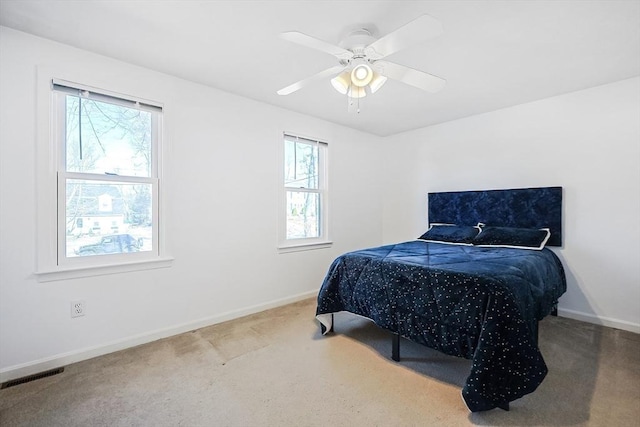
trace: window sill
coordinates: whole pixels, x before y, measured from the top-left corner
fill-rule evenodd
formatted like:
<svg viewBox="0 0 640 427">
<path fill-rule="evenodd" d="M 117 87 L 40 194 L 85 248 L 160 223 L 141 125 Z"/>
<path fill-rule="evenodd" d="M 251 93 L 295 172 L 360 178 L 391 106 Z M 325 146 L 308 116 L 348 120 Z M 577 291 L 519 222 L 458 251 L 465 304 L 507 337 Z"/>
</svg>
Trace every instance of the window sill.
<svg viewBox="0 0 640 427">
<path fill-rule="evenodd" d="M 165 257 L 151 260 L 143 260 L 132 262 L 109 265 L 103 265 L 63 267 L 49 270 L 36 271 L 34 274 L 39 282 L 44 282 L 96 276 L 121 273 L 162 268 L 166 268 L 171 266 L 174 258 L 170 257 Z"/>
<path fill-rule="evenodd" d="M 333 242 L 331 241 L 324 241 L 320 242 L 306 243 L 292 244 L 282 245 L 278 247 L 278 253 L 286 253 L 304 251 L 320 249 L 328 248 L 332 246 Z"/>
</svg>

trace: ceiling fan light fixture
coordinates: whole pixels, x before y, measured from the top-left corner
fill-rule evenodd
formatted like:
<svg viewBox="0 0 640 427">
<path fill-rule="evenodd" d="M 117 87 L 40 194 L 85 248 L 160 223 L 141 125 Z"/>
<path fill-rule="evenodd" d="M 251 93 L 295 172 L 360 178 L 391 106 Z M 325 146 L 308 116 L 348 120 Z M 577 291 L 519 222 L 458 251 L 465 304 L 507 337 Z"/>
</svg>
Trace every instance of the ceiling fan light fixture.
<svg viewBox="0 0 640 427">
<path fill-rule="evenodd" d="M 349 89 L 351 83 L 349 70 L 341 73 L 335 77 L 331 79 L 332 86 L 341 94 L 346 95 Z"/>
<path fill-rule="evenodd" d="M 359 86 L 352 85 L 349 89 L 346 95 L 350 98 L 362 98 L 366 96 L 366 91 L 364 87 L 357 87 Z"/>
<path fill-rule="evenodd" d="M 365 64 L 360 64 L 355 66 L 351 72 L 351 81 L 355 86 L 363 88 L 370 83 L 373 77 L 373 71 L 369 65 Z"/>
<path fill-rule="evenodd" d="M 373 75 L 372 79 L 369 85 L 372 94 L 378 91 L 384 84 L 387 80 L 387 77 L 383 76 L 378 73 L 374 72 Z"/>
</svg>

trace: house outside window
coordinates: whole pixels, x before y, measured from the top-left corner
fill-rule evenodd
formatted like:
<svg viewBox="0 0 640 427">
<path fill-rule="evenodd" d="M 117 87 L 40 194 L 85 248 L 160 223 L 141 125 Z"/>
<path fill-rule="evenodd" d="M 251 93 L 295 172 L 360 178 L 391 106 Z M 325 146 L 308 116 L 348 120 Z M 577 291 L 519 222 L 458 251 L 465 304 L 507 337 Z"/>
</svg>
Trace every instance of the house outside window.
<svg viewBox="0 0 640 427">
<path fill-rule="evenodd" d="M 328 217 L 327 160 L 328 143 L 318 140 L 285 133 L 284 138 L 283 161 L 283 196 L 281 202 L 284 213 L 281 217 L 282 224 L 280 242 L 280 248 L 303 248 L 329 244 L 328 235 Z"/>
</svg>

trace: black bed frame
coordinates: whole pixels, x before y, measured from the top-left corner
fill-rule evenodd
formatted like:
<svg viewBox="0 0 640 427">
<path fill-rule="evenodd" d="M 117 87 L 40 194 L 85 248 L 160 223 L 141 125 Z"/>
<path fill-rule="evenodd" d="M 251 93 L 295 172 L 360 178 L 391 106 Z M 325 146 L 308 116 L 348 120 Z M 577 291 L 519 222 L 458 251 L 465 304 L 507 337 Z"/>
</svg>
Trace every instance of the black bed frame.
<svg viewBox="0 0 640 427">
<path fill-rule="evenodd" d="M 480 223 L 496 226 L 531 228 L 550 228 L 551 235 L 546 246 L 562 246 L 562 187 L 540 187 L 534 188 L 428 193 L 428 215 L 429 223 L 447 223 L 459 225 L 470 225 L 474 226 Z M 400 362 L 400 335 L 392 332 L 392 344 L 391 359 Z M 325 326 L 321 324 L 321 330 L 322 334 L 334 330 L 334 317 L 332 312 L 331 317 L 331 330 L 327 331 Z M 538 343 L 539 321 L 536 325 L 535 338 Z M 557 317 L 557 303 L 550 314 Z M 505 403 L 500 409 L 509 410 L 509 404 Z"/>
<path fill-rule="evenodd" d="M 400 361 L 400 335 L 396 332 L 392 332 L 392 346 L 391 359 L 397 362 Z M 331 314 L 331 322 L 332 328 L 328 331 L 324 325 L 320 323 L 321 329 L 321 333 L 325 334 L 326 332 L 330 332 L 334 330 L 334 317 L 332 312 Z M 539 335 L 538 322 L 536 325 L 535 337 L 536 339 L 536 344 L 538 343 Z M 551 316 L 557 316 L 557 304 L 556 304 L 550 314 Z"/>
</svg>

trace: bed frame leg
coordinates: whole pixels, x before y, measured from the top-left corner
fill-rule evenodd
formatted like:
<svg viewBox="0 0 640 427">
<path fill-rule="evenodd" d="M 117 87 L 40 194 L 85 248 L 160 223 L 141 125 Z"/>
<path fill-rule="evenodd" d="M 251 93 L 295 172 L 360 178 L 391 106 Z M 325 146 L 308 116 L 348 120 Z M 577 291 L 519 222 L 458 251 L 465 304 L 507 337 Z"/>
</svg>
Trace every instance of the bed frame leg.
<svg viewBox="0 0 640 427">
<path fill-rule="evenodd" d="M 392 340 L 392 360 L 396 361 L 397 363 L 400 359 L 400 337 L 398 333 L 393 333 Z"/>
<path fill-rule="evenodd" d="M 501 409 L 506 410 L 504 411 L 508 411 L 510 410 L 509 403 L 510 402 L 506 402 L 499 405 L 497 406 Z"/>
</svg>

